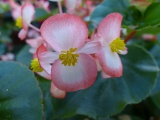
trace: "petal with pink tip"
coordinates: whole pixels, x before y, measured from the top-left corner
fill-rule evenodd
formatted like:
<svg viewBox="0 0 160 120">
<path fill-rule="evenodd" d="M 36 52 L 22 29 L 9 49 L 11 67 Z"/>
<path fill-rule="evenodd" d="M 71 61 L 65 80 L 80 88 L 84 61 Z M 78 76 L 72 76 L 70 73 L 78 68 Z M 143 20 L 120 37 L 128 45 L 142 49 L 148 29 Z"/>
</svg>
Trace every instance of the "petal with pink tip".
<svg viewBox="0 0 160 120">
<path fill-rule="evenodd" d="M 100 23 L 97 30 L 98 34 L 99 34 L 104 38 L 107 43 L 109 43 L 120 36 L 121 24 L 123 16 L 121 14 L 117 13 L 112 13 L 108 15 L 100 22 Z"/>
<path fill-rule="evenodd" d="M 62 99 L 65 98 L 66 94 L 66 92 L 57 88 L 53 83 L 54 82 L 51 82 L 51 86 L 50 90 L 53 97 Z"/>
<path fill-rule="evenodd" d="M 119 52 L 121 53 L 118 54 L 124 55 L 128 53 L 128 50 L 126 46 L 124 49 L 124 51 L 120 50 Z"/>
<path fill-rule="evenodd" d="M 76 53 L 80 53 L 93 54 L 98 52 L 101 47 L 101 45 L 99 41 L 90 41 L 86 43 L 82 48 L 78 49 Z"/>
<path fill-rule="evenodd" d="M 51 80 L 51 76 L 44 71 L 40 72 L 38 72 L 36 73 L 43 77 L 47 79 L 47 80 Z"/>
<path fill-rule="evenodd" d="M 31 3 L 27 2 L 22 6 L 21 10 L 22 18 L 23 27 L 26 31 L 28 28 L 28 27 L 32 20 L 35 12 L 35 11 L 34 7 Z"/>
<path fill-rule="evenodd" d="M 24 40 L 26 38 L 28 30 L 27 31 L 24 29 L 20 29 L 22 30 L 18 33 L 18 37 L 22 40 Z"/>
<path fill-rule="evenodd" d="M 101 74 L 102 78 L 110 78 L 112 77 L 108 75 L 103 71 L 101 71 Z"/>
<path fill-rule="evenodd" d="M 97 69 L 96 64 L 93 58 L 90 56 L 86 54 L 79 54 L 78 61 L 78 63 L 76 63 L 76 66 L 64 66 L 61 62 L 60 60 L 55 61 L 52 66 L 51 75 L 52 80 L 55 85 L 60 89 L 69 92 L 76 91 L 78 90 L 87 88 L 92 85 L 95 81 L 97 74 Z"/>
<path fill-rule="evenodd" d="M 51 65 L 54 61 L 58 59 L 59 55 L 57 53 L 51 52 L 47 52 L 47 51 L 44 45 L 42 45 L 37 49 L 37 53 L 36 51 L 38 58 L 39 62 L 41 66 L 47 74 L 51 75 Z"/>
<path fill-rule="evenodd" d="M 102 68 L 106 74 L 112 77 L 118 77 L 122 76 L 122 72 L 123 70 L 121 61 L 118 54 L 116 52 L 112 52 L 110 48 L 111 47 L 103 47 L 97 55 L 97 56 L 102 67 Z"/>
<path fill-rule="evenodd" d="M 68 50 L 71 48 L 80 48 L 87 40 L 88 34 L 88 30 L 85 23 L 78 17 L 74 15 L 66 14 L 57 14 L 57 15 L 49 17 L 47 20 L 45 20 L 40 29 L 41 30 L 41 34 L 43 38 L 51 47 L 57 51 Z"/>
</svg>

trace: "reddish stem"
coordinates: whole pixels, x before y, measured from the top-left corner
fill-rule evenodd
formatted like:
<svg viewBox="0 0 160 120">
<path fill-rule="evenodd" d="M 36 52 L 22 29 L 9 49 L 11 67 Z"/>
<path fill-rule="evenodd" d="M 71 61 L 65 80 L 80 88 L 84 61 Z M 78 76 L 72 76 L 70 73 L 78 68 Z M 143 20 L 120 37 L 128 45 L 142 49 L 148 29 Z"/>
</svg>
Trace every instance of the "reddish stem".
<svg viewBox="0 0 160 120">
<path fill-rule="evenodd" d="M 125 38 L 124 42 L 126 43 L 135 35 L 136 31 L 135 30 L 133 31 Z"/>
</svg>

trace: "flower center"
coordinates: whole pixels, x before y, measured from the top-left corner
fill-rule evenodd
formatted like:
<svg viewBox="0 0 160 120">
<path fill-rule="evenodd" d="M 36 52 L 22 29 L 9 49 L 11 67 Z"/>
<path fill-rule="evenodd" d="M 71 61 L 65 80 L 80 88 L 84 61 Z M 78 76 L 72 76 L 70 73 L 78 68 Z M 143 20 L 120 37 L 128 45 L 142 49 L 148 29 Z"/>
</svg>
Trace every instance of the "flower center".
<svg viewBox="0 0 160 120">
<path fill-rule="evenodd" d="M 120 50 L 123 51 L 125 50 L 125 45 L 127 45 L 123 42 L 125 41 L 119 38 L 117 38 L 110 43 L 110 47 L 113 53 L 114 52 L 120 53 Z"/>
<path fill-rule="evenodd" d="M 72 48 L 67 51 L 61 51 L 61 55 L 60 53 L 59 58 L 61 60 L 63 65 L 66 66 L 75 66 L 78 61 L 79 54 L 78 56 L 78 54 L 74 54 L 74 52 L 78 49 L 76 48 Z"/>
<path fill-rule="evenodd" d="M 18 28 L 22 28 L 22 17 L 18 17 L 16 21 L 16 25 Z"/>
<path fill-rule="evenodd" d="M 32 60 L 31 63 L 31 68 L 33 72 L 42 72 L 43 70 L 41 67 L 37 58 L 36 58 Z"/>
</svg>

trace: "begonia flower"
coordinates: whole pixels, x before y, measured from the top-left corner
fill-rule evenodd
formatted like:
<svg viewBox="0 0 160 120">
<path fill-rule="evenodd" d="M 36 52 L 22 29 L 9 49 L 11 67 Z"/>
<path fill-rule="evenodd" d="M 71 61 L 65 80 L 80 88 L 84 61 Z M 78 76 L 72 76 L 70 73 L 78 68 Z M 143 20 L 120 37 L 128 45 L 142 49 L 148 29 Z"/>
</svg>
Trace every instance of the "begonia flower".
<svg viewBox="0 0 160 120">
<path fill-rule="evenodd" d="M 31 3 L 27 2 L 21 7 L 21 15 L 16 21 L 16 26 L 19 26 L 17 27 L 22 28 L 18 35 L 21 40 L 22 40 L 27 36 L 28 28 L 30 24 L 33 19 L 34 14 L 35 12 L 34 7 Z"/>
<path fill-rule="evenodd" d="M 51 78 L 55 86 L 61 90 L 69 92 L 87 88 L 93 84 L 96 78 L 97 74 L 97 69 L 95 61 L 89 54 L 95 53 L 100 47 L 100 46 L 99 42 L 95 41 L 90 42 L 85 44 L 87 40 L 88 36 L 88 30 L 86 25 L 78 16 L 67 14 L 57 14 L 59 15 L 52 16 L 45 20 L 40 29 L 41 30 L 41 34 L 43 38 L 51 47 L 51 48 L 57 52 L 53 52 L 49 51 L 38 55 L 38 57 L 41 67 L 49 74 L 51 74 Z"/>
<path fill-rule="evenodd" d="M 100 40 L 102 45 L 102 47 L 98 53 L 96 54 L 104 72 L 109 76 L 114 77 L 118 77 L 122 76 L 123 69 L 121 61 L 118 54 L 125 54 L 127 53 L 127 49 L 125 46 L 124 40 L 121 40 L 120 37 L 121 24 L 123 16 L 121 14 L 117 13 L 112 13 L 108 15 L 100 22 L 100 23 L 97 30 L 97 34 L 100 36 Z"/>
</svg>

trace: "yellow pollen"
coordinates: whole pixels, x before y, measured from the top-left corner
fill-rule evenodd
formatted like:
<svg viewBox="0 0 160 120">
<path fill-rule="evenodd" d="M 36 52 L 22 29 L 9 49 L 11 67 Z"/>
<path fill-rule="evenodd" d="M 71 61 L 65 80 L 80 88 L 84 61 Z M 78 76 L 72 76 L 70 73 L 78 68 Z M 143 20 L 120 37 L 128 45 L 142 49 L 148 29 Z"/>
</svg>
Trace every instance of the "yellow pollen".
<svg viewBox="0 0 160 120">
<path fill-rule="evenodd" d="M 76 48 L 72 48 L 67 51 L 61 51 L 61 55 L 60 53 L 59 58 L 62 62 L 61 64 L 63 64 L 65 66 L 75 66 L 78 61 L 79 54 L 78 56 L 78 54 L 74 54 L 74 52 L 78 49 Z"/>
<path fill-rule="evenodd" d="M 22 17 L 19 17 L 16 21 L 16 25 L 18 28 L 22 28 Z"/>
<path fill-rule="evenodd" d="M 114 52 L 120 53 L 120 50 L 123 51 L 125 50 L 126 43 L 125 45 L 124 40 L 120 39 L 121 38 L 117 38 L 110 43 L 110 47 L 113 53 Z"/>
<path fill-rule="evenodd" d="M 31 68 L 33 72 L 42 72 L 43 70 L 40 66 L 39 62 L 37 58 L 36 58 L 32 60 L 31 63 Z"/>
</svg>

